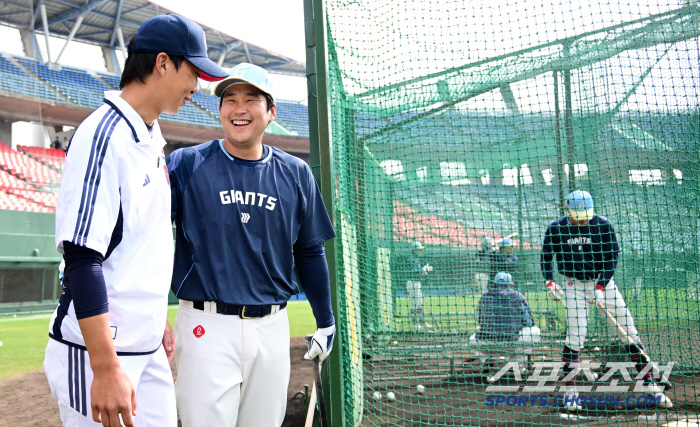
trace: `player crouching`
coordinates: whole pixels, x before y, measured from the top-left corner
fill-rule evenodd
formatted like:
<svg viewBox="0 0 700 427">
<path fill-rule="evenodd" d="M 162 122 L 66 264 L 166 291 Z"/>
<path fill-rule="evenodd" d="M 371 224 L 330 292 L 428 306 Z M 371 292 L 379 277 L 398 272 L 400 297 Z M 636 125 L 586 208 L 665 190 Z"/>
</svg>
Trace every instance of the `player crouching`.
<svg viewBox="0 0 700 427">
<path fill-rule="evenodd" d="M 613 279 L 620 250 L 612 223 L 607 218 L 595 215 L 593 200 L 589 193 L 578 190 L 568 195 L 566 201 L 568 215 L 552 222 L 547 228 L 542 246 L 541 265 L 549 298 L 558 301 L 560 288 L 554 281 L 553 260 L 556 256 L 557 271 L 563 276 L 566 283 L 563 302 L 566 310 L 567 326 L 567 337 L 562 353 L 563 371 L 567 377 L 580 361 L 580 352 L 584 345 L 587 333 L 587 317 L 591 306 L 596 305 L 601 310 L 607 310 L 615 320 L 607 319 L 611 326 L 619 325 L 618 336 L 623 343 L 627 344 L 631 360 L 640 374 L 646 368 L 649 360 L 630 313 L 621 294 L 618 290 Z M 643 377 L 645 388 L 661 408 L 672 408 L 673 404 L 663 392 L 663 387 L 654 383 L 651 366 Z M 578 394 L 574 380 L 566 382 L 566 393 L 565 408 L 573 411 L 583 409 L 578 403 Z"/>
<path fill-rule="evenodd" d="M 527 301 L 523 294 L 514 289 L 514 282 L 511 274 L 504 272 L 498 272 L 494 278 L 493 288 L 484 293 L 479 302 L 477 309 L 478 321 L 480 326 L 478 331 L 470 337 L 470 344 L 477 347 L 479 342 L 515 342 L 515 353 L 509 346 L 509 361 L 516 361 L 516 370 L 525 371 L 524 363 L 527 355 L 532 353 L 532 347 L 526 344 L 536 343 L 540 341 L 540 329 L 534 325 L 534 320 Z M 478 351 L 474 353 L 480 360 L 483 366 L 486 362 L 491 352 L 487 351 Z M 473 359 L 467 359 L 464 363 L 473 363 Z"/>
</svg>

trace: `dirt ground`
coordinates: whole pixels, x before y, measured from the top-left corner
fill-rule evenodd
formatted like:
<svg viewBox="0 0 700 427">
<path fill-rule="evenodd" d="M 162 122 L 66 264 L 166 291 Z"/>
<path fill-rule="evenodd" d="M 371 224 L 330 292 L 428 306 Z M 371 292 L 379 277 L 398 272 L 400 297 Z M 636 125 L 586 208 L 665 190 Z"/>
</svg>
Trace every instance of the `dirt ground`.
<svg viewBox="0 0 700 427">
<path fill-rule="evenodd" d="M 51 396 L 44 372 L 41 370 L 25 373 L 0 382 L 0 427 L 61 427 L 57 406 Z M 304 384 L 313 385 L 312 364 L 308 361 L 303 359 L 306 347 L 303 337 L 291 338 L 290 347 L 291 369 L 290 383 L 288 389 L 288 399 L 292 398 L 297 391 L 304 390 Z M 306 415 L 303 411 L 303 403 L 301 397 L 288 401 L 287 410 L 283 427 L 292 427 L 303 426 Z M 175 376 L 174 360 L 171 364 Z"/>
<path fill-rule="evenodd" d="M 698 399 L 700 388 L 700 376 L 671 376 L 670 380 L 675 387 L 665 393 L 674 403 L 674 408 L 667 410 L 651 407 L 626 406 L 624 400 L 629 395 L 642 396 L 635 392 L 603 394 L 613 398 L 619 394 L 621 403 L 616 406 L 592 406 L 573 415 L 561 407 L 532 405 L 530 401 L 533 395 L 548 396 L 547 401 L 552 402 L 554 397 L 563 392 L 487 392 L 486 388 L 490 385 L 480 370 L 459 371 L 455 374 L 438 378 L 409 379 L 385 381 L 381 377 L 395 373 L 373 360 L 378 375 L 368 377 L 364 392 L 364 426 L 524 426 L 540 425 L 553 426 L 664 426 L 674 420 L 695 420 L 690 424 L 678 424 L 698 426 L 700 409 Z M 487 399 L 490 395 L 519 396 L 521 405 L 493 404 L 493 396 L 488 406 Z M 520 384 L 511 378 L 502 378 L 492 385 L 515 386 Z M 596 386 L 602 384 L 584 381 L 579 377 L 579 385 Z M 417 384 L 424 384 L 424 394 L 417 394 Z M 395 393 L 395 400 L 391 401 L 386 398 L 388 391 Z M 596 393 L 580 392 L 585 397 Z M 379 399 L 374 396 L 375 391 L 382 395 Z"/>
</svg>

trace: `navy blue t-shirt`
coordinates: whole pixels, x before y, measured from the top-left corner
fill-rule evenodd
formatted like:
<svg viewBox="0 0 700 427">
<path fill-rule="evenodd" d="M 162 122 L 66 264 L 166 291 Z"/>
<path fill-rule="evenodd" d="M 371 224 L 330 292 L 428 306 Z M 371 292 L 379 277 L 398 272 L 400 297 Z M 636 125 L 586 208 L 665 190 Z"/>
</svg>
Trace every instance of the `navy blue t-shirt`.
<svg viewBox="0 0 700 427">
<path fill-rule="evenodd" d="M 620 250 L 613 225 L 607 218 L 596 215 L 584 225 L 575 225 L 571 224 L 568 217 L 563 217 L 551 223 L 546 230 L 541 255 L 541 270 L 546 281 L 554 280 L 554 272 L 553 261 L 556 256 L 557 268 L 560 273 L 568 278 L 573 278 L 584 281 L 596 280 L 596 288 L 604 288 L 614 275 Z"/>
<path fill-rule="evenodd" d="M 220 140 L 214 140 L 197 146 L 176 150 L 167 158 L 172 194 L 172 217 L 176 224 L 176 247 L 172 289 L 178 298 L 194 301 L 216 301 L 229 304 L 250 305 L 282 304 L 299 291 L 294 281 L 294 264 L 293 251 L 318 245 L 336 236 L 309 166 L 301 160 L 272 147 L 265 146 L 263 158 L 258 161 L 249 161 L 236 158 L 226 152 Z"/>
</svg>

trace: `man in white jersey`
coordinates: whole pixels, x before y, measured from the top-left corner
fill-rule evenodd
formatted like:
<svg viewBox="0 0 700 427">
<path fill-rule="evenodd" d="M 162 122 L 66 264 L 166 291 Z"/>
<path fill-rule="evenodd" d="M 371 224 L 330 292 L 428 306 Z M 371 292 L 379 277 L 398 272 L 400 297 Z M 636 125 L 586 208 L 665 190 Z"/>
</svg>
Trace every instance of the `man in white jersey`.
<svg viewBox="0 0 700 427">
<path fill-rule="evenodd" d="M 166 320 L 168 287 L 171 277 L 173 258 L 169 179 L 163 151 L 165 143 L 156 120 L 161 113 L 175 114 L 197 90 L 197 77 L 214 82 L 226 76 L 225 72 L 208 59 L 203 29 L 189 19 L 169 14 L 153 17 L 144 23 L 129 42 L 129 51 L 120 86 L 122 90 L 106 92 L 103 106 L 94 111 L 76 130 L 68 150 L 56 211 L 56 243 L 65 260 L 64 292 L 50 322 L 44 367 L 53 397 L 58 403 L 61 419 L 65 426 L 121 426 L 120 418 L 126 426 L 177 426 L 174 388 L 169 363 L 174 355 L 174 334 Z"/>
</svg>

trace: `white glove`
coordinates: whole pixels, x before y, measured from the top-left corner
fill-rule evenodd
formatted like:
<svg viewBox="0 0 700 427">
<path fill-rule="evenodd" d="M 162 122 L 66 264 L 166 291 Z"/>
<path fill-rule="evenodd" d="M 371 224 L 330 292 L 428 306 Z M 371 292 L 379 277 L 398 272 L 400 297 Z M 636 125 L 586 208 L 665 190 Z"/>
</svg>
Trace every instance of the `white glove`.
<svg viewBox="0 0 700 427">
<path fill-rule="evenodd" d="M 433 267 L 431 265 L 427 264 L 423 267 L 423 272 L 425 272 L 425 273 L 433 271 Z"/>
<path fill-rule="evenodd" d="M 605 298 L 603 289 L 596 289 L 595 292 L 595 298 L 591 300 L 589 300 L 589 304 L 594 305 L 603 305 L 604 307 L 604 302 Z"/>
<path fill-rule="evenodd" d="M 330 327 L 317 329 L 312 338 L 310 347 L 304 357 L 305 359 L 310 360 L 318 356 L 320 363 L 327 358 L 332 349 L 336 329 L 334 324 Z"/>
<path fill-rule="evenodd" d="M 559 301 L 560 299 L 558 294 L 561 290 L 561 289 L 555 282 L 550 280 L 546 282 L 546 286 L 547 292 L 548 297 L 554 301 Z"/>
</svg>

